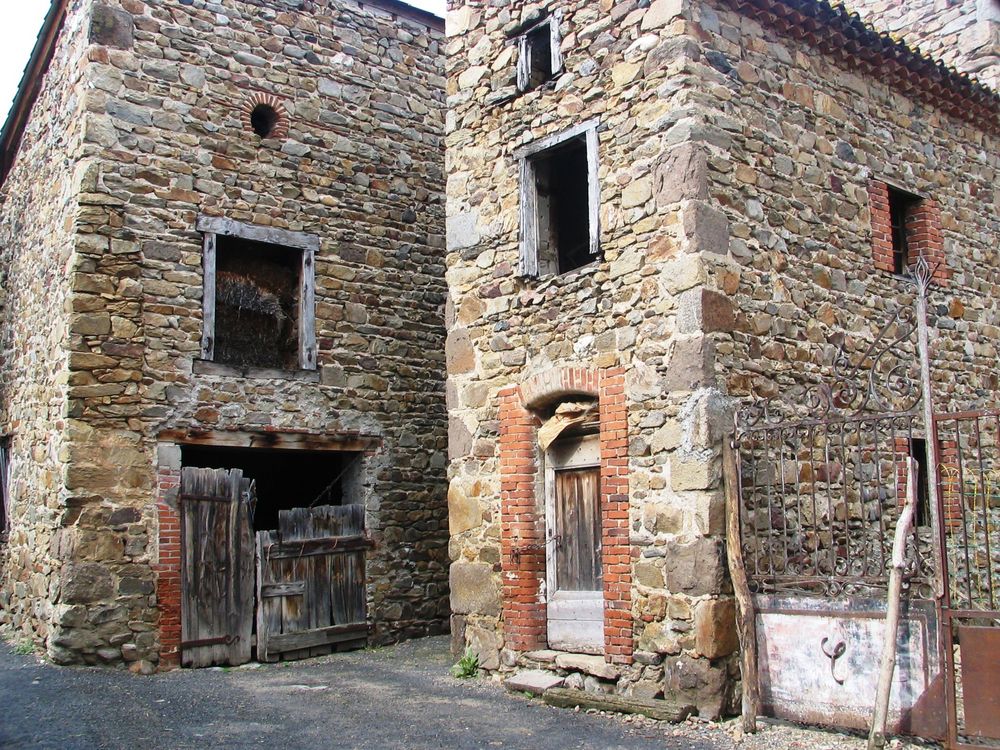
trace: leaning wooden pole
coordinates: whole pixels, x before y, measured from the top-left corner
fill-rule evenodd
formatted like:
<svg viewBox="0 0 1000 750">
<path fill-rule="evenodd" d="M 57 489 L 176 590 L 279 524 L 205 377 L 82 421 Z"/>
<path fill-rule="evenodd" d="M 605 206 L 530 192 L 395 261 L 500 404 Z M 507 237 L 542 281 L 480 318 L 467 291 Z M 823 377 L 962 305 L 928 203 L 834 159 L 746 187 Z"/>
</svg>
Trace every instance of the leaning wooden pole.
<svg viewBox="0 0 1000 750">
<path fill-rule="evenodd" d="M 912 529 L 916 507 L 918 472 L 916 459 L 909 458 L 907 465 L 907 488 L 906 499 L 898 520 L 893 541 L 885 626 L 885 636 L 881 660 L 874 713 L 868 743 L 868 750 L 878 750 L 886 745 L 885 733 L 893 675 L 895 670 L 901 598 L 902 577 L 904 571 L 907 540 Z"/>
<path fill-rule="evenodd" d="M 737 628 L 741 652 L 742 684 L 742 723 L 744 732 L 756 733 L 756 719 L 760 711 L 760 692 L 757 665 L 757 646 L 755 630 L 755 611 L 743 559 L 739 533 L 740 505 L 738 458 L 732 444 L 727 439 L 723 449 L 723 466 L 726 502 L 726 528 L 728 565 L 734 589 L 736 604 Z"/>
</svg>

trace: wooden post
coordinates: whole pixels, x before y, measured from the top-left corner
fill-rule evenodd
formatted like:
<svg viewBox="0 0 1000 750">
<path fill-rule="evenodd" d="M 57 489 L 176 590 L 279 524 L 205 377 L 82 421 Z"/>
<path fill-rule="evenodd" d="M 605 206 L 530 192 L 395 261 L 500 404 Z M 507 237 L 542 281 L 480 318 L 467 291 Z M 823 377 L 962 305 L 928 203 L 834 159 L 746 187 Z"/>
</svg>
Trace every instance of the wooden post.
<svg viewBox="0 0 1000 750">
<path fill-rule="evenodd" d="M 757 648 L 755 628 L 755 614 L 742 554 L 739 526 L 740 520 L 740 498 L 737 454 L 728 439 L 723 447 L 723 466 L 726 502 L 726 528 L 728 565 L 736 598 L 737 626 L 741 652 L 742 686 L 742 723 L 744 732 L 756 733 L 756 718 L 760 711 L 760 690 L 757 663 Z"/>
<path fill-rule="evenodd" d="M 905 564 L 906 542 L 912 528 L 916 509 L 918 469 L 916 459 L 908 458 L 906 500 L 897 523 L 892 549 L 884 640 L 874 713 L 867 748 L 873 750 L 884 747 L 886 743 L 885 732 L 892 681 L 895 666 L 902 579 Z"/>
</svg>

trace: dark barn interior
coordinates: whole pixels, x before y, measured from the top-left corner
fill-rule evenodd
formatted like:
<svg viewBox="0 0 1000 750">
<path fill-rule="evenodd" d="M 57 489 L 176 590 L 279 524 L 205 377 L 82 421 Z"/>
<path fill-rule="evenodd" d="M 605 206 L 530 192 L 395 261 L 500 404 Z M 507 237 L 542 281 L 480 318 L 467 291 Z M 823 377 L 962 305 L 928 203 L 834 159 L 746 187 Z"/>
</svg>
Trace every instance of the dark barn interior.
<svg viewBox="0 0 1000 750">
<path fill-rule="evenodd" d="M 186 467 L 240 469 L 256 482 L 257 500 L 253 521 L 254 531 L 278 529 L 278 511 L 294 508 L 324 505 L 340 505 L 362 501 L 357 495 L 357 484 L 361 466 L 360 453 L 335 451 L 277 450 L 270 449 L 200 446 L 182 446 L 182 464 Z"/>
</svg>

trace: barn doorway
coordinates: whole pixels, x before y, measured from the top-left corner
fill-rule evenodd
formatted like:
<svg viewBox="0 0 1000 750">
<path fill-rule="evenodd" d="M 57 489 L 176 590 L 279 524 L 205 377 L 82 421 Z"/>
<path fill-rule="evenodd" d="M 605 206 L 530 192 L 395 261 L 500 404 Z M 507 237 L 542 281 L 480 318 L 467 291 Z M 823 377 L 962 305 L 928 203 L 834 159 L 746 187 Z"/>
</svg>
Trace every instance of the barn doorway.
<svg viewBox="0 0 1000 750">
<path fill-rule="evenodd" d="M 245 477 L 254 481 L 257 489 L 257 502 L 252 525 L 254 531 L 277 530 L 279 511 L 323 505 L 338 506 L 362 502 L 363 453 L 356 451 L 276 449 L 194 445 L 182 447 L 182 463 L 183 467 L 241 469 Z"/>
<path fill-rule="evenodd" d="M 353 451 L 252 448 L 198 444 L 181 446 L 181 550 L 182 564 L 181 621 L 181 663 L 186 666 L 244 663 L 254 655 L 263 662 L 319 656 L 337 649 L 364 646 L 367 640 L 365 553 L 372 546 L 366 535 L 363 496 L 363 452 Z"/>
</svg>

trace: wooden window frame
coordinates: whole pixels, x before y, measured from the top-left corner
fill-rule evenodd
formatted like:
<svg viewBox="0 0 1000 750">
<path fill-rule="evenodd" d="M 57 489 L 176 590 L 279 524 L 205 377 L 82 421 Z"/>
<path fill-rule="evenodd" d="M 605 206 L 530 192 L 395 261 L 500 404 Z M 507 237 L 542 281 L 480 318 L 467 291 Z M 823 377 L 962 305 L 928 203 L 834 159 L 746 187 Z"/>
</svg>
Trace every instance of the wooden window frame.
<svg viewBox="0 0 1000 750">
<path fill-rule="evenodd" d="M 11 513 L 10 500 L 11 454 L 12 436 L 0 434 L 0 544 L 5 543 L 9 535 Z"/>
<path fill-rule="evenodd" d="M 550 75 L 547 81 L 556 78 L 563 70 L 563 60 L 561 50 L 561 35 L 560 30 L 561 12 L 557 12 L 528 28 L 518 37 L 517 88 L 519 92 L 523 93 L 537 87 L 531 85 L 532 54 L 531 50 L 530 37 L 545 27 L 548 27 L 550 47 Z"/>
<path fill-rule="evenodd" d="M 201 216 L 196 220 L 196 229 L 203 234 L 203 332 L 201 346 L 201 358 L 205 361 L 214 363 L 216 303 L 216 248 L 218 235 L 279 246 L 301 252 L 300 284 L 298 325 L 299 353 L 299 370 L 317 370 L 317 354 L 315 324 L 315 258 L 320 246 L 319 237 L 305 233 L 249 224 L 222 217 Z"/>
<path fill-rule="evenodd" d="M 544 138 L 522 147 L 514 152 L 514 158 L 519 161 L 520 189 L 520 275 L 528 277 L 539 277 L 539 265 L 538 258 L 539 242 L 537 220 L 537 203 L 538 199 L 535 169 L 535 162 L 540 155 L 569 141 L 583 137 L 586 141 L 588 184 L 589 252 L 596 261 L 600 254 L 600 227 L 599 140 L 598 136 L 599 120 L 589 120 L 556 134 Z"/>
</svg>

